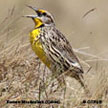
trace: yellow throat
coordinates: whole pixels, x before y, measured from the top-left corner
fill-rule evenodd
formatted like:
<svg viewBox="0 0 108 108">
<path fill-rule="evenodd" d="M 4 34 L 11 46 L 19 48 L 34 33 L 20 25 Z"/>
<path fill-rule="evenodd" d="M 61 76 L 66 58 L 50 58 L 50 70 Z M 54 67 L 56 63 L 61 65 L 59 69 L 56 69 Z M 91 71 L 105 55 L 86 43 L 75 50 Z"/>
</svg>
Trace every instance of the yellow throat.
<svg viewBox="0 0 108 108">
<path fill-rule="evenodd" d="M 33 29 L 31 33 L 30 31 L 30 41 L 32 48 L 35 53 L 45 65 L 49 68 L 50 68 L 51 63 L 46 56 L 41 43 L 39 40 L 39 37 L 41 32 L 41 28 L 39 28 L 42 24 L 42 23 L 39 19 L 35 19 L 34 21 L 36 25 L 34 31 Z"/>
</svg>

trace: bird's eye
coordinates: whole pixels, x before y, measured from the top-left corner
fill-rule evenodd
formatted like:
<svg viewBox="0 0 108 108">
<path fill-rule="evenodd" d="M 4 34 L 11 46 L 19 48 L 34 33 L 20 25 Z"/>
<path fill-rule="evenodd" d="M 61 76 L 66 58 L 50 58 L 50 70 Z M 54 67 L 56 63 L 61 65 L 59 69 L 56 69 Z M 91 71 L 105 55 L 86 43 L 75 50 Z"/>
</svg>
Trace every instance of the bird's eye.
<svg viewBox="0 0 108 108">
<path fill-rule="evenodd" d="M 44 11 L 43 15 L 46 16 L 47 15 Z"/>
<path fill-rule="evenodd" d="M 42 15 L 38 10 L 37 13 L 40 18 Z"/>
</svg>

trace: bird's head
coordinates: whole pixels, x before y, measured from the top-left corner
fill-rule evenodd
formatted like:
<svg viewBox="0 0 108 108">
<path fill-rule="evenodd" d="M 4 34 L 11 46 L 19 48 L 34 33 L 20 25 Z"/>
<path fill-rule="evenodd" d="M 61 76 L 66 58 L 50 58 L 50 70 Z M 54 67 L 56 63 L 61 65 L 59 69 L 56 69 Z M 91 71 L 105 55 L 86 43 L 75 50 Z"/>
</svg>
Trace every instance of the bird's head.
<svg viewBox="0 0 108 108">
<path fill-rule="evenodd" d="M 36 12 L 36 15 L 25 15 L 25 17 L 32 18 L 35 24 L 35 28 L 37 28 L 45 26 L 54 26 L 55 25 L 53 16 L 47 11 L 42 9 L 35 8 L 31 6 L 26 6 L 32 9 Z"/>
</svg>

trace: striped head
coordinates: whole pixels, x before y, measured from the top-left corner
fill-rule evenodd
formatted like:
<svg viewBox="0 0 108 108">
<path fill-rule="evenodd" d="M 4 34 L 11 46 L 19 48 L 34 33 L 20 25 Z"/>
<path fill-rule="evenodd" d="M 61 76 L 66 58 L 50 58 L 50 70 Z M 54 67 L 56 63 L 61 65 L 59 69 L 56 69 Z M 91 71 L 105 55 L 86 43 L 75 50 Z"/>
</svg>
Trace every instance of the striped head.
<svg viewBox="0 0 108 108">
<path fill-rule="evenodd" d="M 25 15 L 25 17 L 32 18 L 35 24 L 35 28 L 39 28 L 45 26 L 54 26 L 55 25 L 53 16 L 47 11 L 45 10 L 35 8 L 31 6 L 26 6 L 32 9 L 36 12 L 36 15 Z"/>
</svg>

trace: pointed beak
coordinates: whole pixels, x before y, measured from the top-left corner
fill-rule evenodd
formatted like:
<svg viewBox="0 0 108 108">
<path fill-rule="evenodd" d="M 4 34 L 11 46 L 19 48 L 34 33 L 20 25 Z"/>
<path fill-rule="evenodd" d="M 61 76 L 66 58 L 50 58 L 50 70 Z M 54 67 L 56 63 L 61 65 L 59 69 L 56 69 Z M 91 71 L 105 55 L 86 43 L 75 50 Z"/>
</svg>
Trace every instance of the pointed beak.
<svg viewBox="0 0 108 108">
<path fill-rule="evenodd" d="M 39 16 L 35 15 L 24 15 L 23 17 L 31 18 L 35 18 Z"/>
<path fill-rule="evenodd" d="M 38 11 L 38 8 L 33 7 L 28 5 L 25 5 L 28 7 L 34 10 L 35 12 Z"/>
<path fill-rule="evenodd" d="M 37 15 L 25 15 L 22 17 L 32 18 L 33 19 L 37 17 L 38 17 L 38 12 L 37 13 L 38 10 L 39 9 L 34 7 L 27 5 L 26 6 L 34 10 L 37 14 Z"/>
</svg>

